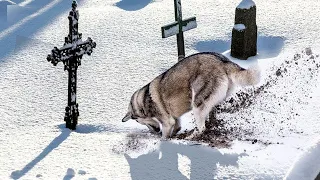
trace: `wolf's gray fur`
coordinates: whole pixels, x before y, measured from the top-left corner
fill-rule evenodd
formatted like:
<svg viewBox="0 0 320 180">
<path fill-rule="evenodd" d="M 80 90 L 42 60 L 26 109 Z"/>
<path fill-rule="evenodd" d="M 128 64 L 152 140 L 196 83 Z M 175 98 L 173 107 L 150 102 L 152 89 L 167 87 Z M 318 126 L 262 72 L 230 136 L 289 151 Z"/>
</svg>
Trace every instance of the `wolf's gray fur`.
<svg viewBox="0 0 320 180">
<path fill-rule="evenodd" d="M 122 120 L 124 122 L 130 119 L 134 119 L 138 122 L 147 126 L 152 131 L 160 132 L 160 127 L 159 122 L 162 126 L 162 137 L 167 138 L 177 133 L 181 128 L 179 118 L 185 113 L 192 110 L 194 115 L 197 129 L 192 136 L 196 135 L 203 132 L 205 128 L 205 120 L 212 108 L 226 98 L 231 93 L 233 88 L 237 85 L 244 86 L 254 85 L 258 83 L 260 79 L 260 72 L 257 66 L 245 69 L 234 63 L 224 56 L 217 53 L 198 53 L 185 58 L 157 77 L 148 84 L 138 90 L 132 95 L 127 114 Z"/>
</svg>

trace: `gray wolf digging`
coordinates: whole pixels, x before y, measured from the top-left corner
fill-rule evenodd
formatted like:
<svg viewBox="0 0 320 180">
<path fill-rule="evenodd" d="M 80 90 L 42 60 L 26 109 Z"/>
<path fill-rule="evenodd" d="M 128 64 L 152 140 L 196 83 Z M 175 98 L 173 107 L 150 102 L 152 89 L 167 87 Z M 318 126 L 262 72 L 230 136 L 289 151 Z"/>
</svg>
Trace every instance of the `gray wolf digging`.
<svg viewBox="0 0 320 180">
<path fill-rule="evenodd" d="M 135 92 L 132 96 L 129 104 L 128 111 L 122 121 L 125 122 L 131 119 L 135 120 L 139 123 L 147 126 L 152 132 L 160 132 L 160 127 L 159 122 L 162 126 L 162 138 L 168 138 L 177 133 L 181 129 L 179 117 L 192 110 L 194 115 L 196 126 L 195 130 L 191 136 L 193 137 L 201 133 L 205 130 L 205 121 L 212 108 L 222 101 L 231 93 L 233 88 L 238 85 L 243 86 L 248 86 L 257 84 L 260 79 L 260 69 L 256 66 L 245 69 L 234 63 L 224 56 L 218 53 L 210 52 L 195 54 L 185 58 L 157 77 L 148 84 Z"/>
</svg>

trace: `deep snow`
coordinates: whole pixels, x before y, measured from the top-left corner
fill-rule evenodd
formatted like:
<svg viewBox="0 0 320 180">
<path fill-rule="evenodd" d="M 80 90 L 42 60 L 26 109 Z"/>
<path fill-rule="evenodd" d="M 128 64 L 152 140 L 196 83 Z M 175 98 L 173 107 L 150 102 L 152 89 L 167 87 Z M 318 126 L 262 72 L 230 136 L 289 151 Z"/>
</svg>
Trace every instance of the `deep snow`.
<svg viewBox="0 0 320 180">
<path fill-rule="evenodd" d="M 320 60 L 315 56 L 320 53 L 320 22 L 318 16 L 320 5 L 317 0 L 304 1 L 300 0 L 265 1 L 261 0 L 254 1 L 257 7 L 258 43 L 258 55 L 245 62 L 232 59 L 247 68 L 253 62 L 257 60 L 264 73 L 261 84 L 271 81 L 271 86 L 263 93 L 253 98 L 253 103 L 249 106 L 233 113 L 221 113 L 217 116 L 228 122 L 225 128 L 233 127 L 244 133 L 227 148 L 211 148 L 187 142 L 175 140 L 164 142 L 159 141 L 159 136 L 149 134 L 146 128 L 134 122 L 121 123 L 131 95 L 134 91 L 177 62 L 176 37 L 162 39 L 160 27 L 174 21 L 173 0 L 140 1 L 132 5 L 129 0 L 109 0 L 79 1 L 79 29 L 84 38 L 90 37 L 98 44 L 91 57 L 84 57 L 78 71 L 78 98 L 80 113 L 79 125 L 75 133 L 65 129 L 63 120 L 64 110 L 67 100 L 67 73 L 63 71 L 63 65 L 53 66 L 45 58 L 54 46 L 61 47 L 68 32 L 68 14 L 72 1 L 56 0 L 11 0 L 20 7 L 12 7 L 14 11 L 8 13 L 8 21 L 0 23 L 0 125 L 0 179 L 136 179 L 157 177 L 164 179 L 172 178 L 181 179 L 189 178 L 198 179 L 282 179 L 301 155 L 319 139 L 319 88 L 315 86 L 320 82 L 316 65 Z M 197 16 L 197 28 L 184 33 L 187 55 L 202 51 L 216 51 L 228 55 L 230 47 L 230 37 L 234 22 L 234 11 L 241 1 L 182 0 L 183 17 Z M 192 124 L 190 114 L 185 114 L 183 128 L 192 128 Z M 312 47 L 315 62 L 303 51 L 307 47 Z M 287 73 L 275 74 L 280 67 L 287 68 Z M 259 86 L 243 90 L 250 94 Z M 17 17 L 15 12 L 21 12 Z"/>
</svg>

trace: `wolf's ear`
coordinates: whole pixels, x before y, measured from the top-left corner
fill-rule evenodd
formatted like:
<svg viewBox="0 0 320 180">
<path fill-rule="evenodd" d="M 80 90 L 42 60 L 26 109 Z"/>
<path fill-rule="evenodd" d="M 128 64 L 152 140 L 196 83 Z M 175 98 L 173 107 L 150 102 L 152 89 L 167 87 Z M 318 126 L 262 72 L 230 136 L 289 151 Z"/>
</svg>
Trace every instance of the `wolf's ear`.
<svg viewBox="0 0 320 180">
<path fill-rule="evenodd" d="M 131 112 L 128 112 L 122 120 L 122 122 L 126 122 L 126 121 L 130 120 L 132 115 L 131 116 Z"/>
</svg>

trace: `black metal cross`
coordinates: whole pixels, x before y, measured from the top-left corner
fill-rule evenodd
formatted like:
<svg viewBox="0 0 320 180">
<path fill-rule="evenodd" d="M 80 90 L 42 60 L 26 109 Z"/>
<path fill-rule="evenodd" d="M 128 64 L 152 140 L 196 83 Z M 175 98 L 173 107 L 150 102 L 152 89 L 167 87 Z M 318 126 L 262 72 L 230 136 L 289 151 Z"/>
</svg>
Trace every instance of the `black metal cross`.
<svg viewBox="0 0 320 180">
<path fill-rule="evenodd" d="M 82 41 L 82 34 L 78 32 L 78 27 L 79 13 L 77 9 L 77 2 L 74 0 L 72 3 L 72 9 L 70 12 L 68 17 L 69 21 L 69 33 L 67 37 L 65 37 L 65 41 L 64 46 L 60 48 L 54 47 L 51 53 L 47 56 L 47 60 L 55 66 L 60 62 L 63 62 L 64 66 L 64 70 L 68 70 L 68 105 L 65 109 L 65 114 L 64 121 L 66 121 L 66 127 L 75 131 L 79 114 L 78 105 L 76 102 L 76 95 L 77 69 L 81 64 L 81 59 L 84 54 L 91 55 L 92 51 L 96 46 L 96 44 L 89 36 L 86 41 Z"/>
<path fill-rule="evenodd" d="M 174 0 L 175 16 L 175 22 L 161 27 L 162 33 L 162 38 L 166 38 L 174 35 L 178 36 L 177 37 L 178 59 L 180 60 L 185 57 L 185 53 L 184 40 L 183 32 L 197 27 L 196 18 L 197 17 L 193 17 L 183 20 L 182 19 L 181 0 Z"/>
</svg>

